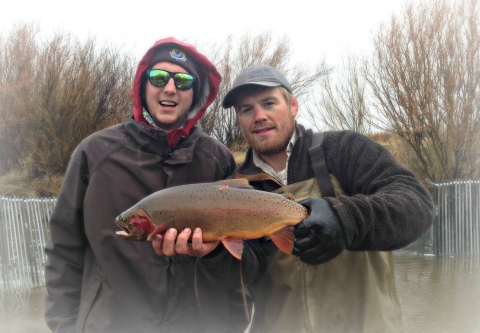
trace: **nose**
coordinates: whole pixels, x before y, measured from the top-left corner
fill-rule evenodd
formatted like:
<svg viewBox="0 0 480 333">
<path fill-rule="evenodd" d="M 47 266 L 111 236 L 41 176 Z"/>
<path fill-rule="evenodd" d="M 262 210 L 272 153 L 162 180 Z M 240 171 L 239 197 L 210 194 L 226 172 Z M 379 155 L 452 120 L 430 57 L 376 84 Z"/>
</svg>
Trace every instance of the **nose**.
<svg viewBox="0 0 480 333">
<path fill-rule="evenodd" d="M 267 119 L 267 115 L 265 110 L 260 106 L 255 106 L 254 111 L 254 119 L 256 123 L 264 121 Z"/>
<path fill-rule="evenodd" d="M 169 79 L 164 87 L 164 92 L 169 93 L 171 94 L 176 92 L 176 88 L 174 83 L 174 79 L 173 78 L 169 78 Z"/>
</svg>

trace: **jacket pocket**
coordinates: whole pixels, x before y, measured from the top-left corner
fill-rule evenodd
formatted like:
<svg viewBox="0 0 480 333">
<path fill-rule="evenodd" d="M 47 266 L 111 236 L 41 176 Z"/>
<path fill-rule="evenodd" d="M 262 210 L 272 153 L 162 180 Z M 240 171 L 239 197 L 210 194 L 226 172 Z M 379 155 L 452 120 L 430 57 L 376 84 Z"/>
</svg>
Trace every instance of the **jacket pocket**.
<svg viewBox="0 0 480 333">
<path fill-rule="evenodd" d="M 100 269 L 97 265 L 95 271 L 94 276 L 91 283 L 89 288 L 84 297 L 82 298 L 80 306 L 79 313 L 76 324 L 76 332 L 80 333 L 84 331 L 84 327 L 87 316 L 89 313 L 96 297 L 99 293 L 100 288 L 102 279 Z"/>
</svg>

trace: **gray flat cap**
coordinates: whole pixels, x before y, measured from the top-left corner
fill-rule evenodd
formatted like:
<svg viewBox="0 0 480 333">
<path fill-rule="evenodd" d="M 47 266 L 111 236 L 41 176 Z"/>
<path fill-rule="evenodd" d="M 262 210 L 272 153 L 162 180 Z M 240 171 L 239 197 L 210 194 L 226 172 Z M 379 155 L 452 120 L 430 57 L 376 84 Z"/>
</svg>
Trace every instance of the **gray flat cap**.
<svg viewBox="0 0 480 333">
<path fill-rule="evenodd" d="M 235 94 L 242 86 L 249 85 L 258 85 L 270 87 L 282 86 L 292 93 L 291 87 L 286 77 L 278 70 L 272 67 L 264 65 L 256 65 L 249 67 L 240 73 L 235 79 L 231 89 L 225 96 L 222 103 L 223 108 L 229 108 L 235 104 Z"/>
</svg>

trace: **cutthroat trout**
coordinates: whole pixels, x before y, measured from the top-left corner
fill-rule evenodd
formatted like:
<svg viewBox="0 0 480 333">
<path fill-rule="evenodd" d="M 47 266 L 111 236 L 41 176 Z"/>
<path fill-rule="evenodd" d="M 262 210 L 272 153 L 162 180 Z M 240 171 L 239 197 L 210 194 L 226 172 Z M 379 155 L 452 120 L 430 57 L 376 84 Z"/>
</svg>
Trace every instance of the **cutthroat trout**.
<svg viewBox="0 0 480 333">
<path fill-rule="evenodd" d="M 294 238 L 293 227 L 307 217 L 308 213 L 307 209 L 294 201 L 291 194 L 278 194 L 256 190 L 244 179 L 234 179 L 216 182 L 185 185 L 168 188 L 156 192 L 146 197 L 116 218 L 116 224 L 123 230 L 116 232 L 119 237 L 132 240 L 143 241 L 152 241 L 155 234 L 164 232 L 170 228 L 174 228 L 180 231 L 187 227 L 193 230 L 197 227 L 201 229 L 204 242 L 215 241 L 221 241 L 227 250 L 236 258 L 241 259 L 243 248 L 243 240 L 259 238 L 267 236 L 276 244 L 278 248 L 286 253 L 292 252 Z"/>
</svg>

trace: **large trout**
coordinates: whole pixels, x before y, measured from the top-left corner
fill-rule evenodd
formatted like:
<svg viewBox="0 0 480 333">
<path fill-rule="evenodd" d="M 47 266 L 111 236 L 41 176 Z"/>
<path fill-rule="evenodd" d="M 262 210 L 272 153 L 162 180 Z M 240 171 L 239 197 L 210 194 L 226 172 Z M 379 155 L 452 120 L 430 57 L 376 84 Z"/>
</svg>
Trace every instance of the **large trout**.
<svg viewBox="0 0 480 333">
<path fill-rule="evenodd" d="M 243 240 L 259 238 L 267 236 L 284 252 L 291 253 L 294 239 L 293 226 L 302 221 L 308 214 L 307 209 L 293 200 L 293 196 L 288 194 L 278 194 L 256 190 L 244 179 L 233 179 L 210 183 L 191 184 L 173 187 L 158 191 L 146 197 L 116 218 L 116 224 L 123 230 L 116 232 L 118 236 L 126 239 L 144 241 L 152 241 L 155 234 L 164 232 L 170 228 L 174 228 L 180 231 L 187 227 L 192 230 L 197 227 L 201 228 L 204 242 L 213 241 L 221 241 L 227 250 L 240 260 L 243 249 Z"/>
</svg>

